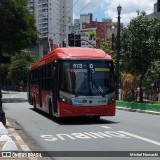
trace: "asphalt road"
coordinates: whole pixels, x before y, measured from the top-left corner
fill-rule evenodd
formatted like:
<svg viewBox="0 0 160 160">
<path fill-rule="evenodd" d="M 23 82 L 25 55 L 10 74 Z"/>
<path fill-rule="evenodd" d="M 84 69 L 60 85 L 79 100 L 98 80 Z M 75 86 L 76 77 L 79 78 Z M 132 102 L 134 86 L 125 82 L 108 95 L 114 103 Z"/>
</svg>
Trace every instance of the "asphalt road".
<svg viewBox="0 0 160 160">
<path fill-rule="evenodd" d="M 32 106 L 27 103 L 26 98 L 26 93 L 14 93 L 10 94 L 3 94 L 3 110 L 5 111 L 7 119 L 11 119 L 13 123 L 17 124 L 24 129 L 26 135 L 32 138 L 36 142 L 37 146 L 33 150 L 41 149 L 44 151 L 53 151 L 48 153 L 52 155 L 58 155 L 55 159 L 60 160 L 70 160 L 74 159 L 79 160 L 83 159 L 92 160 L 104 159 L 113 160 L 117 159 L 128 160 L 133 159 L 138 160 L 138 159 L 142 160 L 159 159 L 159 157 L 146 157 L 148 153 L 153 153 L 160 155 L 160 126 L 159 128 L 160 116 L 158 115 L 153 115 L 141 113 L 124 111 L 117 110 L 117 113 L 115 117 L 103 117 L 97 121 L 93 121 L 93 119 L 81 118 L 70 118 L 63 120 L 52 119 L 42 112 L 38 112 L 34 111 Z"/>
</svg>

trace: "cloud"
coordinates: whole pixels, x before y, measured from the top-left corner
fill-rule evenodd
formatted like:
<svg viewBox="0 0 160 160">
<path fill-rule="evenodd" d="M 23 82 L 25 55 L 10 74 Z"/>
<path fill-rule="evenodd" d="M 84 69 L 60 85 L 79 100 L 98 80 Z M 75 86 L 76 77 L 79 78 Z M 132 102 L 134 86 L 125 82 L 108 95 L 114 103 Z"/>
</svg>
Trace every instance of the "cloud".
<svg viewBox="0 0 160 160">
<path fill-rule="evenodd" d="M 74 17 L 75 17 L 79 18 L 79 14 L 86 13 L 93 13 L 94 15 L 94 11 L 98 9 L 96 8 L 103 10 L 105 13 L 106 17 L 112 19 L 115 23 L 117 20 L 117 6 L 120 4 L 122 7 L 121 18 L 121 22 L 125 24 L 125 25 L 129 23 L 131 19 L 137 16 L 137 10 L 144 11 L 148 14 L 152 13 L 153 12 L 154 4 L 155 2 L 156 4 L 157 0 L 142 0 L 144 1 L 138 0 L 132 0 L 134 1 L 128 0 L 79 0 L 77 4 L 74 7 Z M 74 4 L 77 0 L 73 0 Z M 96 14 L 98 14 L 97 11 Z M 96 15 L 93 16 L 96 17 Z M 103 17 L 101 18 L 106 18 L 104 17 Z"/>
<path fill-rule="evenodd" d="M 112 1 L 110 5 L 106 7 L 105 14 L 108 14 L 113 21 L 117 21 L 117 6 L 120 4 L 122 6 L 121 17 L 121 22 L 125 24 L 125 25 L 129 23 L 131 19 L 137 16 L 137 10 L 141 11 L 145 11 L 148 15 L 149 14 L 153 12 L 154 4 L 158 0 L 142 0 L 144 1 L 136 0 L 132 1 L 126 0 L 121 0 L 119 4 L 119 0 L 115 0 L 113 1 Z"/>
<path fill-rule="evenodd" d="M 87 13 L 93 13 L 95 9 L 96 11 L 97 7 L 104 8 L 105 8 L 105 1 L 107 0 L 99 0 L 101 1 L 97 0 L 82 0 L 76 1 L 78 0 L 73 0 L 74 10 L 74 15 L 76 16 L 80 14 Z"/>
</svg>

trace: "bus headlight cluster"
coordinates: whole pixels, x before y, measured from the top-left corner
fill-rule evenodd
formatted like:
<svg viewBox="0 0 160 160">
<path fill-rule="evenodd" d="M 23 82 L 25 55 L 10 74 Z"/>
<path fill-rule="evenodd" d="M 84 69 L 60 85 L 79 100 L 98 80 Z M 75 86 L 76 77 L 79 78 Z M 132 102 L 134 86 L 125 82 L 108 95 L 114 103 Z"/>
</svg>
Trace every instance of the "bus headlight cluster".
<svg viewBox="0 0 160 160">
<path fill-rule="evenodd" d="M 72 104 L 72 100 L 68 98 L 64 97 L 60 97 L 60 100 L 64 102 L 64 103 L 71 104 Z"/>
<path fill-rule="evenodd" d="M 114 103 L 115 101 L 115 97 L 112 97 L 108 99 L 108 104 Z"/>
</svg>

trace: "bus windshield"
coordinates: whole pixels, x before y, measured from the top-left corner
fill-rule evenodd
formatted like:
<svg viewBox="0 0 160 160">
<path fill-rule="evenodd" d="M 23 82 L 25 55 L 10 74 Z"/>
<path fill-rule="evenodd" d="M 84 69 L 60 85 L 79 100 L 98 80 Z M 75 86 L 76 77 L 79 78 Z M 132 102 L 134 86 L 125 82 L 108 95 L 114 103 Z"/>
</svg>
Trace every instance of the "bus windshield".
<svg viewBox="0 0 160 160">
<path fill-rule="evenodd" d="M 101 95 L 103 96 L 114 91 L 114 80 L 113 76 L 114 74 L 112 61 L 100 61 L 96 60 L 92 61 L 87 60 L 81 61 L 66 61 L 62 62 L 61 66 L 60 81 L 60 88 L 61 90 L 78 96 L 81 95 L 92 95 L 90 96 L 97 95 Z"/>
</svg>

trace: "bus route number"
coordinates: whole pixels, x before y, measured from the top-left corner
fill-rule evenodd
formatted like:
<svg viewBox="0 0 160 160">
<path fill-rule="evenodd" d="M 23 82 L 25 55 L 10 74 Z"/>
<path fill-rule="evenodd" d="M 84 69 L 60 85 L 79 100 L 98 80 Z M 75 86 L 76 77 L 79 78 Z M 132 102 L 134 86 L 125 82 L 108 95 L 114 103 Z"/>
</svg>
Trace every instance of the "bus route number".
<svg viewBox="0 0 160 160">
<path fill-rule="evenodd" d="M 82 64 L 74 64 L 73 67 L 76 68 L 82 68 Z"/>
<path fill-rule="evenodd" d="M 93 69 L 93 64 L 89 64 L 89 68 L 92 69 Z"/>
</svg>

